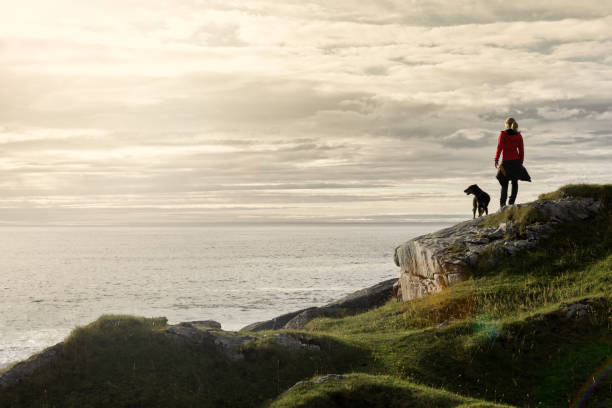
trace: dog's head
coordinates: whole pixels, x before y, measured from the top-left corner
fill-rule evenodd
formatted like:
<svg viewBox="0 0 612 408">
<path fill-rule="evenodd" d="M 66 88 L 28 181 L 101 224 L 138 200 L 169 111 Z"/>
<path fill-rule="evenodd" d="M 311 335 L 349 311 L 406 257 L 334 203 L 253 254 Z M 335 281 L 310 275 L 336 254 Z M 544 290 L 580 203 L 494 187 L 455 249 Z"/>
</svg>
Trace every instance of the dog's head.
<svg viewBox="0 0 612 408">
<path fill-rule="evenodd" d="M 463 191 L 467 194 L 465 195 L 474 194 L 478 191 L 479 187 L 475 184 L 470 186 L 466 189 Z"/>
</svg>

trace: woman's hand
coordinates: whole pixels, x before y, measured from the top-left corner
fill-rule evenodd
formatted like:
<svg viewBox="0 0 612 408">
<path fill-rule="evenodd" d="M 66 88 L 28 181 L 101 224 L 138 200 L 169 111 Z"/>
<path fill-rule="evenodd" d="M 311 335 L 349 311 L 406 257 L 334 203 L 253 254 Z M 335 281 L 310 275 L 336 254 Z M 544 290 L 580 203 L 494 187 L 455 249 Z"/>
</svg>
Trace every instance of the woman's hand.
<svg viewBox="0 0 612 408">
<path fill-rule="evenodd" d="M 496 159 L 494 163 L 495 168 L 498 168 L 498 162 Z"/>
</svg>

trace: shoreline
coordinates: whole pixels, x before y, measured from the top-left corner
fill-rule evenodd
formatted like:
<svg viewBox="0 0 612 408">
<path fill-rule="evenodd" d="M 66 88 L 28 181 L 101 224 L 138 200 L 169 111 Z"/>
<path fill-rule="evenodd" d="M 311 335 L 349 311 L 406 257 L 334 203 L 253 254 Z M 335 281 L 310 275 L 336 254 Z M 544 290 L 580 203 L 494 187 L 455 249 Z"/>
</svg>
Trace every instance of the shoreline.
<svg viewBox="0 0 612 408">
<path fill-rule="evenodd" d="M 5 309 L 0 315 L 0 322 L 6 327 L 2 353 L 13 361 L 29 357 L 31 344 L 39 344 L 38 350 L 60 341 L 78 326 L 87 324 L 103 314 L 113 313 L 146 316 L 167 316 L 171 322 L 211 319 L 221 322 L 225 329 L 239 329 L 245 325 L 297 310 L 326 304 L 350 293 L 398 275 L 397 267 L 393 264 L 392 249 L 397 243 L 430 231 L 436 227 L 411 225 L 392 227 L 302 227 L 296 228 L 278 227 L 271 236 L 262 228 L 229 229 L 230 235 L 212 235 L 208 238 L 198 229 L 172 229 L 173 233 L 159 235 L 154 229 L 121 229 L 119 233 L 98 228 L 92 231 L 106 231 L 101 234 L 93 234 L 84 229 L 69 229 L 75 233 L 67 234 L 63 230 L 47 229 L 48 233 L 32 232 L 16 233 L 5 249 L 8 282 L 4 294 Z M 33 332 L 65 327 L 64 334 L 43 342 Z M 81 284 L 63 279 L 77 274 Z M 29 353 L 14 353 L 25 344 Z M 19 271 L 25 268 L 30 271 L 26 277 Z M 241 257 L 236 258 L 236 246 L 240 248 Z M 144 287 L 137 283 L 149 281 Z M 337 286 L 339 291 L 329 291 Z"/>
</svg>

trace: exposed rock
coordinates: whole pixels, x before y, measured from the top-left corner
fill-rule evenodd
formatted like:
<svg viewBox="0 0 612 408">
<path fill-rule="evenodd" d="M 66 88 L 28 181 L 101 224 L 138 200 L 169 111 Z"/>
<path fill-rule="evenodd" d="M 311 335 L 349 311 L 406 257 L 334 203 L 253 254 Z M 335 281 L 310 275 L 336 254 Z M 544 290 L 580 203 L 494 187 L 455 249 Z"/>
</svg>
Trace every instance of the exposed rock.
<svg viewBox="0 0 612 408">
<path fill-rule="evenodd" d="M 392 297 L 398 301 L 402 301 L 403 299 L 402 295 L 401 286 L 399 279 L 393 284 L 392 291 Z"/>
<path fill-rule="evenodd" d="M 393 289 L 394 296 L 399 300 L 408 300 L 421 297 L 438 292 L 451 285 L 466 279 L 471 275 L 474 268 L 481 262 L 483 253 L 487 252 L 492 255 L 483 259 L 493 265 L 499 256 L 505 254 L 513 257 L 526 250 L 536 247 L 539 242 L 550 237 L 562 222 L 581 220 L 591 217 L 602 208 L 601 203 L 590 198 L 576 199 L 565 198 L 554 201 L 542 201 L 505 207 L 502 212 L 512 211 L 525 206 L 535 207 L 541 218 L 548 221 L 539 224 L 529 225 L 520 232 L 512 222 L 505 222 L 495 227 L 479 227 L 486 217 L 466 221 L 445 229 L 413 239 L 397 247 L 394 254 L 394 261 L 401 269 L 399 282 Z"/>
<path fill-rule="evenodd" d="M 289 321 L 284 327 L 285 329 L 296 330 L 303 328 L 306 323 L 315 318 L 333 314 L 338 311 L 338 308 L 323 306 L 319 308 L 315 307 L 307 309 L 302 312 Z"/>
<path fill-rule="evenodd" d="M 199 327 L 211 329 L 216 330 L 220 330 L 222 329 L 222 325 L 218 322 L 213 320 L 201 320 L 203 321 L 198 321 L 184 322 L 193 326 L 199 326 Z"/>
<path fill-rule="evenodd" d="M 458 320 L 453 317 L 450 318 L 442 322 L 436 326 L 437 329 L 441 329 L 457 321 Z"/>
<path fill-rule="evenodd" d="M 239 330 L 242 331 L 253 331 L 251 332 L 266 330 L 273 330 L 282 329 L 285 325 L 288 322 L 296 316 L 308 309 L 302 309 L 295 312 L 288 313 L 274 318 L 266 321 L 258 322 L 250 324 Z"/>
<path fill-rule="evenodd" d="M 354 292 L 336 301 L 320 307 L 314 307 L 283 315 L 268 321 L 255 323 L 244 327 L 239 331 L 254 331 L 284 329 L 291 329 L 295 330 L 303 328 L 305 324 L 316 317 L 327 316 L 333 316 L 342 311 L 360 311 L 367 310 L 382 305 L 392 297 L 394 284 L 399 280 L 395 278 L 377 284 L 368 288 Z"/>
<path fill-rule="evenodd" d="M 303 380 L 298 382 L 282 393 L 278 398 L 281 398 L 289 392 L 299 387 L 311 384 L 322 384 L 327 382 L 331 380 L 341 380 L 345 378 L 343 375 L 337 374 L 330 374 L 316 378 L 313 380 Z"/>
<path fill-rule="evenodd" d="M 301 380 L 303 381 L 299 381 L 292 386 L 286 390 L 281 394 L 280 394 L 278 398 L 280 398 L 284 396 L 291 391 L 302 386 L 309 385 L 307 384 L 312 384 L 313 382 L 309 380 Z"/>
<path fill-rule="evenodd" d="M 296 350 L 301 349 L 306 349 L 312 351 L 316 351 L 320 350 L 320 346 L 316 345 L 317 344 L 302 343 L 302 341 L 288 333 L 277 333 L 272 336 L 273 341 L 277 344 Z"/>
<path fill-rule="evenodd" d="M 274 342 L 280 345 L 293 349 L 299 349 L 302 347 L 302 343 L 299 340 L 292 336 L 288 335 L 285 333 L 277 333 L 279 334 L 274 334 L 273 337 Z"/>
<path fill-rule="evenodd" d="M 592 313 L 593 315 L 594 309 L 587 298 L 578 302 L 570 304 L 563 304 L 560 306 L 560 310 L 565 313 L 565 319 L 570 320 L 580 321 L 586 318 Z"/>
<path fill-rule="evenodd" d="M 606 297 L 600 296 L 601 297 L 586 298 L 570 303 L 563 303 L 555 310 L 540 314 L 540 313 L 527 317 L 526 321 L 537 320 L 546 320 L 551 327 L 557 326 L 554 330 L 587 330 L 600 328 L 604 325 L 609 324 L 612 318 L 609 312 L 610 308 L 610 302 Z"/>
<path fill-rule="evenodd" d="M 359 310 L 364 310 L 379 306 L 387 302 L 390 298 L 393 285 L 398 281 L 394 278 L 379 283 L 370 287 L 356 291 L 340 299 L 323 307 L 332 308 Z"/>
<path fill-rule="evenodd" d="M 195 344 L 203 344 L 204 342 L 213 338 L 213 335 L 206 331 L 195 328 L 191 324 L 187 323 L 181 323 L 181 324 L 170 326 L 165 332 L 166 337 L 179 342 Z"/>
<path fill-rule="evenodd" d="M 61 342 L 48 348 L 24 361 L 17 364 L 2 374 L 0 376 L 0 389 L 12 385 L 16 384 L 26 377 L 34 373 L 37 369 L 54 361 L 58 354 L 62 352 L 65 344 Z"/>
<path fill-rule="evenodd" d="M 469 263 L 472 253 L 468 256 L 468 249 L 460 244 L 465 241 L 466 236 L 473 237 L 477 235 L 474 231 L 479 220 L 474 221 L 470 220 L 452 227 L 409 241 L 395 249 L 394 259 L 396 264 L 402 268 L 400 278 L 401 298 L 405 300 L 426 296 L 427 294 L 437 292 L 453 283 L 467 278 L 470 273 Z M 453 252 L 446 252 L 452 246 L 454 250 Z"/>
<path fill-rule="evenodd" d="M 17 364 L 0 375 L 0 388 L 15 384 L 21 381 L 23 378 L 32 374 L 39 368 L 54 361 L 57 355 L 63 351 L 64 343 L 62 342 L 48 348 L 24 361 Z M 199 330 L 189 323 L 182 323 L 177 325 L 171 326 L 167 329 L 164 334 L 168 338 L 181 343 L 198 345 L 202 344 L 206 341 L 211 341 L 215 336 L 204 330 Z"/>
<path fill-rule="evenodd" d="M 314 380 L 314 383 L 318 384 L 322 384 L 331 380 L 337 380 L 344 379 L 344 377 L 343 375 L 335 374 L 329 374 L 318 378 Z"/>
<path fill-rule="evenodd" d="M 392 298 L 393 288 L 398 279 L 394 278 L 379 283 L 370 287 L 356 291 L 336 301 L 330 303 L 321 307 L 306 309 L 286 323 L 284 328 L 289 329 L 300 329 L 311 320 L 317 317 L 330 316 L 334 316 L 343 311 L 350 311 L 355 312 L 368 310 L 382 305 Z"/>
<path fill-rule="evenodd" d="M 249 341 L 256 338 L 251 336 L 233 335 L 226 336 L 222 336 L 216 336 L 214 342 L 219 348 L 230 360 L 235 361 L 239 361 L 244 359 L 244 355 L 242 352 L 242 346 Z"/>
</svg>

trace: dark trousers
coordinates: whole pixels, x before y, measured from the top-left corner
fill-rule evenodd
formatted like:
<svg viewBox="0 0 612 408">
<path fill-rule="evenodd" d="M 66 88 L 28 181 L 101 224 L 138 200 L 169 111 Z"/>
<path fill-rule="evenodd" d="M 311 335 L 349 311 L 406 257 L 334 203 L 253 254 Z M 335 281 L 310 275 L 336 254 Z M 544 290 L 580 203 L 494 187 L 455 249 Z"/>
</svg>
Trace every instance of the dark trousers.
<svg viewBox="0 0 612 408">
<path fill-rule="evenodd" d="M 508 202 L 510 205 L 514 204 L 518 193 L 518 180 L 514 179 L 510 180 L 506 178 L 501 179 L 503 180 L 498 180 L 501 186 L 500 207 L 506 206 L 506 201 L 507 197 L 509 180 L 511 181 L 512 187 L 511 194 Z"/>
</svg>

